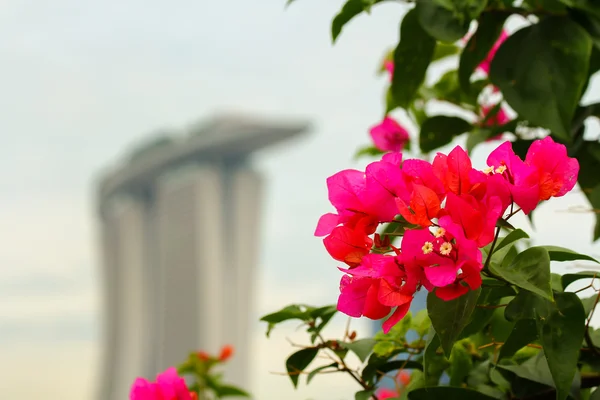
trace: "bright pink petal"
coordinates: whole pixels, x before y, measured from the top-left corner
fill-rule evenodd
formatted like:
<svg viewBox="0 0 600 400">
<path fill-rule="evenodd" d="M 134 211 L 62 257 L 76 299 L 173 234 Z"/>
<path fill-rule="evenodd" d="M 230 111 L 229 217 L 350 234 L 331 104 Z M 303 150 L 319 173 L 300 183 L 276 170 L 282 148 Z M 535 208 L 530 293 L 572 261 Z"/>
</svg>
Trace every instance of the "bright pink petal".
<svg viewBox="0 0 600 400">
<path fill-rule="evenodd" d="M 366 301 L 368 289 L 371 287 L 372 279 L 366 278 L 352 278 L 346 275 L 342 279 L 340 283 L 341 292 L 338 298 L 337 309 L 341 312 L 349 316 L 358 318 L 362 316 Z"/>
<path fill-rule="evenodd" d="M 330 234 L 331 232 L 339 223 L 340 218 L 338 214 L 328 213 L 321 216 L 316 229 L 314 235 L 318 237 L 324 236 Z"/>
<path fill-rule="evenodd" d="M 436 265 L 429 266 L 424 268 L 425 275 L 431 284 L 437 287 L 442 287 L 448 285 L 452 283 L 456 280 L 458 268 L 453 262 L 447 262 Z"/>
<path fill-rule="evenodd" d="M 134 382 L 131 388 L 129 400 L 160 400 L 158 391 L 158 387 L 155 383 L 151 383 L 147 380 L 143 378 L 137 378 Z"/>
<path fill-rule="evenodd" d="M 394 312 L 382 325 L 383 332 L 387 334 L 391 329 L 394 326 L 407 314 L 410 308 L 410 302 L 396 308 Z"/>
<path fill-rule="evenodd" d="M 386 317 L 390 313 L 391 307 L 384 305 L 379 302 L 378 296 L 380 284 L 379 285 L 380 280 L 373 280 L 372 284 L 367 292 L 367 295 L 365 301 L 365 306 L 363 312 L 364 316 L 371 319 L 376 320 Z"/>
<path fill-rule="evenodd" d="M 341 171 L 328 178 L 327 183 L 330 203 L 338 210 L 338 212 L 350 210 L 359 210 L 363 207 L 359 197 L 364 189 L 366 184 L 364 174 L 362 171 L 348 169 Z"/>
<path fill-rule="evenodd" d="M 436 296 L 441 299 L 445 301 L 450 301 L 455 299 L 467 293 L 470 289 L 464 286 L 457 282 L 444 287 L 437 288 L 435 292 Z"/>
</svg>

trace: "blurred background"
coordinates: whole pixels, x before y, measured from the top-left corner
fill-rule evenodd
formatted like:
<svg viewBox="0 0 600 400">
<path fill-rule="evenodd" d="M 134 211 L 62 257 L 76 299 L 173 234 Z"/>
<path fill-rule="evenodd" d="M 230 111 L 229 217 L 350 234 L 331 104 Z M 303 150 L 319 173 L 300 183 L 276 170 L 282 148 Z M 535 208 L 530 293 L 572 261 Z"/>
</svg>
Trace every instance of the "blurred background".
<svg viewBox="0 0 600 400">
<path fill-rule="evenodd" d="M 330 43 L 329 22 L 342 5 L 341 1 L 298 0 L 286 11 L 283 0 L 242 1 L 164 0 L 95 1 L 57 0 L 52 2 L 4 0 L 0 5 L 0 63 L 3 72 L 0 76 L 0 126 L 4 151 L 0 161 L 0 234 L 3 244 L 0 254 L 0 387 L 1 399 L 96 400 L 101 379 L 102 341 L 101 253 L 96 194 L 99 175 L 159 129 L 177 129 L 224 112 L 271 118 L 310 121 L 312 130 L 298 139 L 253 153 L 251 163 L 265 180 L 260 209 L 258 258 L 251 320 L 256 321 L 248 330 L 251 391 L 256 399 L 324 400 L 351 399 L 357 389 L 346 376 L 326 375 L 295 391 L 284 372 L 286 355 L 293 351 L 286 338 L 301 342 L 304 337 L 294 324 L 274 331 L 269 341 L 258 318 L 289 303 L 328 304 L 336 302 L 340 273 L 313 232 L 320 214 L 330 211 L 324 179 L 343 168 L 363 168 L 369 160 L 353 160 L 354 152 L 369 141 L 368 129 L 383 117 L 386 78 L 374 76 L 385 51 L 397 43 L 398 21 L 406 10 L 402 5 L 377 8 L 349 24 L 334 48 Z M 534 219 L 535 232 L 524 217 L 514 221 L 534 233 L 532 242 L 559 245 L 599 257 L 598 247 L 591 244 L 593 214 L 582 212 L 588 205 L 579 192 L 541 206 Z M 326 334 L 341 336 L 347 319 L 338 316 Z M 360 320 L 351 323 L 361 337 L 373 330 L 372 323 Z M 473 159 L 481 166 L 492 145 L 478 146 Z M 598 98 L 598 81 L 592 82 L 586 98 Z M 557 270 L 584 266 L 558 266 Z"/>
</svg>

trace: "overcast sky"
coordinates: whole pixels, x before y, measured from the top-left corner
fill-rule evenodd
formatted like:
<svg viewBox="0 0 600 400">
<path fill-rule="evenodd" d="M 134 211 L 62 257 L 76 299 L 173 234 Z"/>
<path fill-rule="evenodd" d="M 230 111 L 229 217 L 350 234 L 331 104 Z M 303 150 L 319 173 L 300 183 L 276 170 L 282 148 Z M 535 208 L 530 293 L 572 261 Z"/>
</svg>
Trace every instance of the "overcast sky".
<svg viewBox="0 0 600 400">
<path fill-rule="evenodd" d="M 0 4 L 0 88 L 0 121 L 3 155 L 0 159 L 0 272 L 0 392 L 5 399 L 36 398 L 63 400 L 94 399 L 98 361 L 98 332 L 97 243 L 92 193 L 97 172 L 114 161 L 148 133 L 162 127 L 178 128 L 219 111 L 241 111 L 266 116 L 306 117 L 315 127 L 310 135 L 289 145 L 258 153 L 255 166 L 267 176 L 260 272 L 256 277 L 259 288 L 256 317 L 291 302 L 330 303 L 336 300 L 339 276 L 336 266 L 312 234 L 319 215 L 330 210 L 324 179 L 340 169 L 365 166 L 352 160 L 353 151 L 368 142 L 367 129 L 382 116 L 385 79 L 374 77 L 380 56 L 397 40 L 397 22 L 405 10 L 398 4 L 387 4 L 350 23 L 334 48 L 329 39 L 329 21 L 340 6 L 341 1 L 299 0 L 284 12 L 284 0 L 243 1 L 166 0 L 54 0 L 6 0 Z M 257 323 L 253 330 L 256 346 L 253 392 L 259 400 L 351 399 L 356 388 L 350 380 L 317 378 L 311 388 L 293 391 L 287 378 L 271 373 L 284 371 L 284 354 L 292 351 L 285 339 L 295 326 L 275 332 L 269 342 L 264 337 L 264 327 Z M 580 194 L 544 206 L 536 216 L 536 241 L 571 246 L 582 251 L 598 251 L 590 246 L 590 215 L 558 212 L 583 202 Z M 344 318 L 332 325 L 332 335 L 343 331 Z M 475 156 L 481 163 L 486 149 L 481 148 Z"/>
</svg>

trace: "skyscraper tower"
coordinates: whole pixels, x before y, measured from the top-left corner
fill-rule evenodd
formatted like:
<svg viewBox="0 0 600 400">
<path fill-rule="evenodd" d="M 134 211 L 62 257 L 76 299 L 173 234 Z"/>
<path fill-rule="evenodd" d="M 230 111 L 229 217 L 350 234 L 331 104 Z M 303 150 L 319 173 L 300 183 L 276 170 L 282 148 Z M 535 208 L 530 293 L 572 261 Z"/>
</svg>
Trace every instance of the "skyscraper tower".
<svg viewBox="0 0 600 400">
<path fill-rule="evenodd" d="M 259 174 L 251 168 L 248 157 L 254 151 L 294 137 L 306 131 L 308 124 L 258 121 L 237 116 L 221 116 L 179 137 L 167 135 L 131 155 L 127 162 L 103 175 L 98 188 L 98 203 L 103 255 L 102 263 L 104 308 L 103 353 L 99 400 L 122 400 L 127 398 L 131 384 L 137 376 L 152 378 L 167 367 L 181 363 L 192 350 L 215 352 L 224 344 L 234 344 L 236 353 L 225 374 L 232 384 L 247 386 L 249 363 L 249 330 L 259 235 L 262 184 Z"/>
</svg>

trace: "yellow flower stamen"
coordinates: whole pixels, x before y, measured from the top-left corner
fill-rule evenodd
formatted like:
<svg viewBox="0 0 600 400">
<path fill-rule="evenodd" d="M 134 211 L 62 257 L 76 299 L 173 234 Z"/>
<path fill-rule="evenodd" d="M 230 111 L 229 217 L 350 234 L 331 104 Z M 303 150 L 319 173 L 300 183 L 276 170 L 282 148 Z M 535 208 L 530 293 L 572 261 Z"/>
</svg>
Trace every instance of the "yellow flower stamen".
<svg viewBox="0 0 600 400">
<path fill-rule="evenodd" d="M 430 242 L 425 242 L 422 248 L 423 254 L 428 254 L 432 252 L 433 250 L 433 244 Z"/>
<path fill-rule="evenodd" d="M 442 237 L 444 236 L 446 232 L 444 228 L 439 227 L 434 234 L 435 237 L 438 238 Z"/>
<path fill-rule="evenodd" d="M 452 245 L 448 242 L 444 242 L 440 247 L 440 254 L 445 255 L 447 255 L 446 256 L 450 254 L 452 250 Z"/>
<path fill-rule="evenodd" d="M 505 165 L 501 165 L 495 169 L 495 172 L 499 174 L 501 174 L 507 170 L 505 169 L 507 169 Z"/>
<path fill-rule="evenodd" d="M 492 167 L 488 167 L 484 169 L 483 172 L 487 175 L 491 174 L 494 170 L 494 168 Z"/>
</svg>

